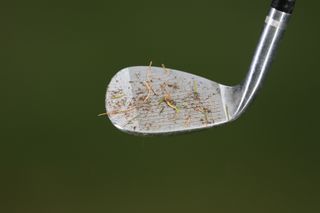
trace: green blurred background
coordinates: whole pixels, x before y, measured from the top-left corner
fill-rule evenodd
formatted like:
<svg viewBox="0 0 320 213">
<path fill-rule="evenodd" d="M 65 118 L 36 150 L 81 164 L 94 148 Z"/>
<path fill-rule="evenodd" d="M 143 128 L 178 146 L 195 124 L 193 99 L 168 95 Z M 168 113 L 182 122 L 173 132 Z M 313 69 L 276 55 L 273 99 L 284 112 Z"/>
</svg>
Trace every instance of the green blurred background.
<svg viewBox="0 0 320 213">
<path fill-rule="evenodd" d="M 298 1 L 295 12 L 271 70 L 257 99 L 244 115 L 233 123 L 205 131 L 167 137 L 137 137 L 128 135 L 115 129 L 107 118 L 97 117 L 104 109 L 104 97 L 107 84 L 114 74 L 122 68 L 134 65 L 147 65 L 151 59 L 156 66 L 163 63 L 168 67 L 188 71 L 228 85 L 236 84 L 244 78 L 262 27 L 270 2 L 249 0 L 235 1 L 200 0 L 190 3 L 183 1 L 127 1 L 8 1 L 1 6 L 1 51 L 0 92 L 1 96 L 0 189 L 0 212 L 35 213 L 52 212 L 140 212 L 291 212 L 320 212 L 320 201 L 319 110 L 320 106 L 319 95 L 319 41 L 320 35 L 318 11 L 320 4 L 317 0 Z"/>
</svg>

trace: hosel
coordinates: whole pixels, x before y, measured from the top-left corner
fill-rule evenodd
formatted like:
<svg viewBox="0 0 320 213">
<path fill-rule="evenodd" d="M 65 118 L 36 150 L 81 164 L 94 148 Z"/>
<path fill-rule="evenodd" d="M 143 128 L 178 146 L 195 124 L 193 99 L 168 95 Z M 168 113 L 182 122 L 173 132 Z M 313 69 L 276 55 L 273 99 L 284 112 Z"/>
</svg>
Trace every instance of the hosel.
<svg viewBox="0 0 320 213">
<path fill-rule="evenodd" d="M 291 13 L 292 13 L 295 1 L 293 0 L 273 0 L 270 10 L 265 20 L 265 24 L 253 57 L 248 73 L 241 87 L 242 96 L 239 102 L 235 115 L 239 116 L 246 108 L 256 94 L 268 69 L 269 69 L 281 39 L 287 26 Z"/>
</svg>

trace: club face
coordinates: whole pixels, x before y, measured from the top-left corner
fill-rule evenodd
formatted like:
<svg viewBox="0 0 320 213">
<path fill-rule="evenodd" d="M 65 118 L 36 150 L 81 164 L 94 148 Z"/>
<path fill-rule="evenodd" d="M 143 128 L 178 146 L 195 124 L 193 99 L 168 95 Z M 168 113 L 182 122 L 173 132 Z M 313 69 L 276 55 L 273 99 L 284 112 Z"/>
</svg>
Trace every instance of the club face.
<svg viewBox="0 0 320 213">
<path fill-rule="evenodd" d="M 223 97 L 225 86 L 219 84 L 199 76 L 175 70 L 157 67 L 139 66 L 122 69 L 114 76 L 108 86 L 106 94 L 106 110 L 109 118 L 115 127 L 127 133 L 147 135 L 168 134 L 197 130 L 212 127 L 226 122 L 230 120 L 230 116 Z"/>
</svg>

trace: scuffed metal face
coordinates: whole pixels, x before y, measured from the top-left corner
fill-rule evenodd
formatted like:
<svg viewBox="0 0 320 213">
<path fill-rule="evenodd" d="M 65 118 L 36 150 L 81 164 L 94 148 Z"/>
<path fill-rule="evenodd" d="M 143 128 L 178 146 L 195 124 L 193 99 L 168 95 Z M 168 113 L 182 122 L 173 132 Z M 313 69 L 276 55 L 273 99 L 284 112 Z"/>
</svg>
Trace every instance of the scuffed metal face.
<svg viewBox="0 0 320 213">
<path fill-rule="evenodd" d="M 206 128 L 226 122 L 228 120 L 228 114 L 223 104 L 219 84 L 201 77 L 184 72 L 168 69 L 164 67 L 139 66 L 126 68 L 118 72 L 112 79 L 108 86 L 106 97 L 106 108 L 107 114 L 113 124 L 122 131 L 135 134 L 168 134 L 178 132 L 188 131 Z"/>
</svg>

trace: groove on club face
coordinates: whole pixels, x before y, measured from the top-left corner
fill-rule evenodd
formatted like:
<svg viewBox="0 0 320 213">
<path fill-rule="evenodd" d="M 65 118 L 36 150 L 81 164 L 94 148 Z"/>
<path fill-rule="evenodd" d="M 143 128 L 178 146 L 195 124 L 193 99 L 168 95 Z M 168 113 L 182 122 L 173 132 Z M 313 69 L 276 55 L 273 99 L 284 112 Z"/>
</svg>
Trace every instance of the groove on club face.
<svg viewBox="0 0 320 213">
<path fill-rule="evenodd" d="M 113 124 L 119 129 L 128 133 L 149 135 L 158 134 L 166 134 L 196 130 L 210 127 L 224 123 L 231 119 L 232 114 L 228 112 L 228 108 L 225 104 L 221 96 L 221 89 L 226 87 L 202 77 L 175 70 L 156 67 L 140 66 L 126 68 L 118 72 L 112 79 L 107 89 L 106 96 L 106 109 L 108 116 Z"/>
</svg>

